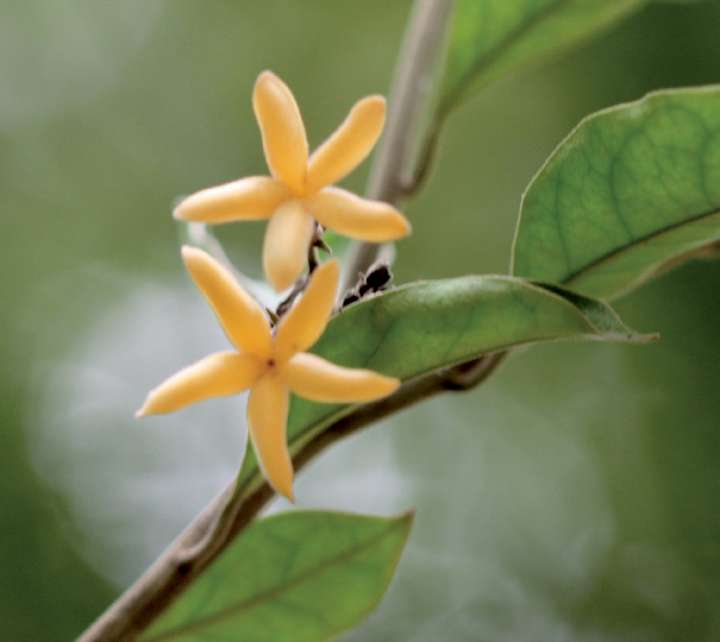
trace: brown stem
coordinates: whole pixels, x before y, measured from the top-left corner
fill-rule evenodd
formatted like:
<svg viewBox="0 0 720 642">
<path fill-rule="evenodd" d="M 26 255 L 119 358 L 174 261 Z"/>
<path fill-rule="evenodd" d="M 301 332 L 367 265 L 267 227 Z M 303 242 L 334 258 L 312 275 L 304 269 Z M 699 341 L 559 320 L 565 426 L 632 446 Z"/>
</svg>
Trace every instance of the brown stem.
<svg viewBox="0 0 720 642">
<path fill-rule="evenodd" d="M 413 174 L 414 144 L 432 84 L 432 78 L 442 47 L 454 0 L 416 0 L 398 60 L 389 101 L 388 123 L 370 174 L 367 192 L 368 198 L 396 203 L 405 196 L 409 177 Z M 343 290 L 351 288 L 360 274 L 366 271 L 380 256 L 382 245 L 371 243 L 357 243 L 350 254 L 343 284 Z"/>
<path fill-rule="evenodd" d="M 264 481 L 259 487 L 231 502 L 236 486 L 232 483 L 204 509 L 151 567 L 79 638 L 77 642 L 129 642 L 133 640 L 220 555 L 251 522 L 275 493 Z M 292 459 L 297 472 L 323 451 L 338 441 L 403 409 L 443 392 L 469 390 L 485 380 L 500 364 L 508 353 L 499 352 L 486 355 L 474 360 L 440 372 L 432 373 L 404 383 L 394 394 L 386 398 L 360 407 L 354 412 L 336 421 L 306 444 Z"/>
<path fill-rule="evenodd" d="M 275 326 L 280 318 L 289 311 L 297 297 L 304 291 L 308 284 L 311 276 L 319 264 L 316 253 L 318 248 L 330 253 L 330 248 L 325 242 L 323 236 L 324 228 L 315 222 L 315 227 L 308 250 L 307 259 L 308 270 L 307 275 L 302 275 L 295 283 L 291 291 L 277 306 L 275 311 L 268 310 Z"/>
</svg>

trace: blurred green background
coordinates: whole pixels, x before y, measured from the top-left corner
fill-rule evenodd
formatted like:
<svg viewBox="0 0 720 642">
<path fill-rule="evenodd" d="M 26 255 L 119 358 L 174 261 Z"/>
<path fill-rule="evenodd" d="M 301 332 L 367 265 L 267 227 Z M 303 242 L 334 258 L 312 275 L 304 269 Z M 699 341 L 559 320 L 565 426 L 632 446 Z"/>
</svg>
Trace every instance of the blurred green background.
<svg viewBox="0 0 720 642">
<path fill-rule="evenodd" d="M 178 196 L 218 182 L 266 171 L 249 97 L 257 72 L 271 67 L 296 91 L 313 147 L 334 128 L 357 97 L 387 90 L 410 2 L 329 0 L 248 2 L 44 0 L 0 5 L 0 193 L 2 197 L 0 423 L 3 470 L 0 542 L 0 640 L 54 642 L 75 637 L 229 479 L 242 454 L 243 400 L 222 400 L 138 425 L 130 418 L 149 387 L 180 366 L 224 344 L 216 325 L 182 271 L 170 208 Z M 478 391 L 427 402 L 332 449 L 299 476 L 298 505 L 384 513 L 417 507 L 417 520 L 396 580 L 382 605 L 361 628 L 342 638 L 348 641 L 707 641 L 720 639 L 720 262 L 690 263 L 626 298 L 617 307 L 637 329 L 662 332 L 662 342 L 648 346 L 549 344 L 518 355 Z M 429 185 L 407 208 L 416 234 L 399 245 L 397 281 L 506 270 L 521 191 L 552 148 L 585 114 L 658 88 L 720 82 L 720 4 L 656 4 L 563 59 L 494 85 L 451 117 Z M 239 269 L 258 277 L 262 224 L 244 224 L 222 231 Z M 345 183 L 362 192 L 367 163 Z"/>
</svg>

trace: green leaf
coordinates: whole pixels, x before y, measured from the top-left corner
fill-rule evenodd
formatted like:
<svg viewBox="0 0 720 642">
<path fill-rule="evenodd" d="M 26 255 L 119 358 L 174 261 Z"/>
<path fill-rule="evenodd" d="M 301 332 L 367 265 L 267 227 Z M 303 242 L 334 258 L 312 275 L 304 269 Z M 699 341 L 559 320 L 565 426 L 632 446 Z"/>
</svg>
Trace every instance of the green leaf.
<svg viewBox="0 0 720 642">
<path fill-rule="evenodd" d="M 331 250 L 332 254 L 337 258 L 342 258 L 347 251 L 351 243 L 350 239 L 347 237 L 334 232 L 330 230 L 326 230 L 323 235 L 323 240 Z"/>
<path fill-rule="evenodd" d="M 350 306 L 332 320 L 313 352 L 343 366 L 368 368 L 405 380 L 478 357 L 483 354 L 540 341 L 577 338 L 617 341 L 643 339 L 624 326 L 610 306 L 557 288 L 551 288 L 507 276 L 468 276 L 449 280 L 420 282 L 404 286 Z M 355 406 L 321 404 L 294 397 L 291 404 L 287 433 L 292 455 L 328 425 L 352 411 Z M 237 482 L 236 494 L 251 493 L 263 481 L 254 455 L 249 448 Z"/>
<path fill-rule="evenodd" d="M 177 641 L 182 642 L 213 642 L 221 640 L 251 642 L 316 642 L 328 639 L 358 623 L 377 605 L 389 584 L 408 536 L 412 521 L 412 514 L 386 518 L 316 511 L 292 511 L 253 522 L 248 528 L 167 611 L 163 613 L 141 638 L 145 642 Z"/>
<path fill-rule="evenodd" d="M 457 0 L 450 36 L 447 62 L 441 95 L 440 114 L 445 114 L 468 95 L 502 75 L 517 68 L 535 63 L 581 42 L 598 30 L 605 28 L 646 4 L 648 0 Z"/>
<path fill-rule="evenodd" d="M 587 295 L 612 298 L 631 290 L 683 255 L 690 255 L 720 238 L 720 86 L 655 92 L 637 102 L 616 106 L 585 119 L 561 144 L 532 181 L 524 197 L 515 242 L 513 271 L 516 275 L 564 284 Z"/>
</svg>

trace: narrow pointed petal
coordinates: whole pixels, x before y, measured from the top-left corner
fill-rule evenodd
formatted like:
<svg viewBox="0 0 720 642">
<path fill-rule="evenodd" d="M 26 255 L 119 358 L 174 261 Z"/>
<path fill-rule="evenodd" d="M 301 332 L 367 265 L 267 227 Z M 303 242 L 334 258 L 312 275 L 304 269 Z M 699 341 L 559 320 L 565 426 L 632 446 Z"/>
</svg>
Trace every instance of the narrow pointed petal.
<svg viewBox="0 0 720 642">
<path fill-rule="evenodd" d="M 399 387 L 401 381 L 369 370 L 344 368 L 319 357 L 308 353 L 299 353 L 282 366 L 280 372 L 282 378 L 291 390 L 300 396 L 311 400 L 326 403 L 351 403 L 372 401 L 389 395 Z"/>
<path fill-rule="evenodd" d="M 183 260 L 191 276 L 214 310 L 228 337 L 238 348 L 264 359 L 269 357 L 272 347 L 272 338 L 268 319 L 260 306 L 235 280 L 229 271 L 204 251 L 188 246 L 183 246 L 182 251 Z"/>
<path fill-rule="evenodd" d="M 346 119 L 334 133 L 312 154 L 308 164 L 307 187 L 308 193 L 312 193 L 343 178 L 364 160 L 373 148 L 383 129 L 386 109 L 385 99 L 381 96 L 369 96 L 359 101 L 354 105 Z"/>
<path fill-rule="evenodd" d="M 308 252 L 314 228 L 313 218 L 306 212 L 302 204 L 298 201 L 289 201 L 280 206 L 271 219 L 266 230 L 263 253 L 263 263 L 265 274 L 277 292 L 287 289 L 300 277 L 306 265 Z"/>
<path fill-rule="evenodd" d="M 269 375 L 261 378 L 251 390 L 248 406 L 248 420 L 251 439 L 264 476 L 275 490 L 292 501 L 293 497 L 293 468 L 286 441 L 286 426 L 288 411 L 288 389 L 276 376 Z"/>
<path fill-rule="evenodd" d="M 232 352 L 220 352 L 211 355 L 185 368 L 168 379 L 150 392 L 142 408 L 136 413 L 136 417 L 173 412 L 196 402 L 210 398 L 229 395 L 241 392 L 254 384 L 266 366 L 252 354 Z"/>
<path fill-rule="evenodd" d="M 265 71 L 257 77 L 253 95 L 253 107 L 261 132 L 266 160 L 273 176 L 282 181 L 298 193 L 302 191 L 305 183 L 308 155 L 308 146 L 305 129 L 298 106 L 290 89 L 273 72 Z"/>
<path fill-rule="evenodd" d="M 210 223 L 222 223 L 240 220 L 256 220 L 269 218 L 281 203 L 289 197 L 290 191 L 284 184 L 270 177 L 262 176 L 254 176 L 216 186 L 196 192 L 183 200 L 175 209 L 173 214 L 176 219 L 190 221 Z"/>
<path fill-rule="evenodd" d="M 320 266 L 314 271 L 309 283 L 301 297 L 282 319 L 276 331 L 274 347 L 275 361 L 282 364 L 296 353 L 305 351 L 313 345 L 323 333 L 334 307 L 340 273 L 339 263 L 335 260 L 330 260 Z"/>
<path fill-rule="evenodd" d="M 306 200 L 308 211 L 324 226 L 332 230 L 355 239 L 372 242 L 382 242 L 394 240 L 408 235 L 411 230 L 410 223 L 400 212 L 390 205 L 383 202 L 364 199 L 340 188 L 328 187 Z"/>
</svg>

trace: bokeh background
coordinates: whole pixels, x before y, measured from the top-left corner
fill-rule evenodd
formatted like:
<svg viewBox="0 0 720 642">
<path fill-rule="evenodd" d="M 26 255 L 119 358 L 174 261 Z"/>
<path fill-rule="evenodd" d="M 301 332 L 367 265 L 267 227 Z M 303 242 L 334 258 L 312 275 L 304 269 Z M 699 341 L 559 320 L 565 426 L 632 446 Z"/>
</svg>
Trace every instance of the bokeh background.
<svg viewBox="0 0 720 642">
<path fill-rule="evenodd" d="M 211 184 L 265 170 L 250 101 L 253 78 L 265 67 L 278 72 L 296 91 L 313 146 L 332 130 L 358 96 L 387 90 L 410 2 L 375 0 L 264 1 L 130 0 L 115 2 L 41 0 L 0 3 L 0 442 L 2 469 L 0 488 L 0 639 L 10 642 L 55 642 L 75 637 L 230 478 L 243 453 L 243 399 L 208 402 L 171 417 L 136 423 L 131 416 L 148 388 L 179 367 L 225 344 L 213 319 L 182 271 L 178 250 L 180 232 L 169 215 L 175 198 Z M 423 404 L 330 450 L 299 476 L 298 505 L 386 513 L 417 507 L 416 523 L 396 579 L 381 607 L 344 641 L 712 641 L 720 638 L 720 262 L 689 263 L 624 299 L 617 307 L 638 330 L 662 332 L 662 342 L 645 347 L 554 343 L 515 356 L 487 384 L 469 394 L 448 396 Z M 399 245 L 397 281 L 506 270 L 521 191 L 550 150 L 585 114 L 658 88 L 720 82 L 720 4 L 654 4 L 611 32 L 554 62 L 496 84 L 462 107 L 449 122 L 429 185 L 407 208 L 416 234 Z M 259 277 L 261 224 L 242 224 L 221 232 L 235 264 L 250 277 Z M 362 192 L 368 164 L 345 183 Z"/>
</svg>

